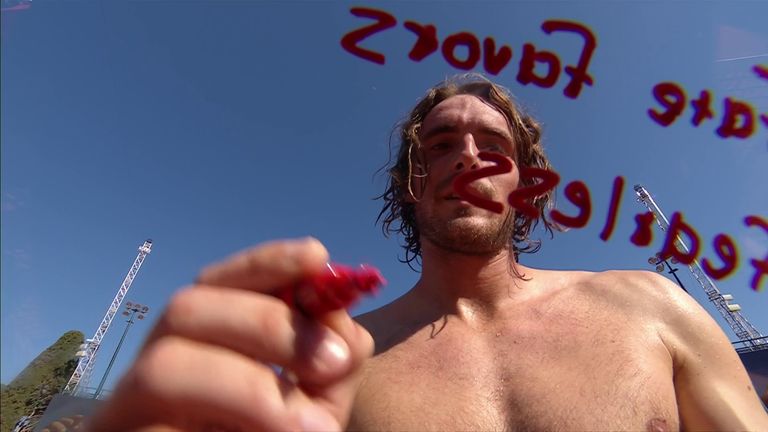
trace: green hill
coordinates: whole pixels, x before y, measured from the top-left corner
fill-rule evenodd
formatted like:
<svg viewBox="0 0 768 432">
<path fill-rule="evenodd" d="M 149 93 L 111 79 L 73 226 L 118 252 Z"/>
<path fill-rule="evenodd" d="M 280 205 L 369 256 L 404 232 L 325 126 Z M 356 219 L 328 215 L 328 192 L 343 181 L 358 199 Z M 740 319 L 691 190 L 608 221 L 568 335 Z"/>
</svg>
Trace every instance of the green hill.
<svg viewBox="0 0 768 432">
<path fill-rule="evenodd" d="M 84 335 L 78 331 L 69 331 L 62 335 L 56 342 L 41 353 L 12 381 L 2 388 L 0 407 L 0 432 L 10 432 L 16 422 L 21 416 L 30 414 L 35 407 L 44 408 L 53 396 L 62 390 L 77 365 L 76 353 L 80 344 L 84 343 Z"/>
</svg>

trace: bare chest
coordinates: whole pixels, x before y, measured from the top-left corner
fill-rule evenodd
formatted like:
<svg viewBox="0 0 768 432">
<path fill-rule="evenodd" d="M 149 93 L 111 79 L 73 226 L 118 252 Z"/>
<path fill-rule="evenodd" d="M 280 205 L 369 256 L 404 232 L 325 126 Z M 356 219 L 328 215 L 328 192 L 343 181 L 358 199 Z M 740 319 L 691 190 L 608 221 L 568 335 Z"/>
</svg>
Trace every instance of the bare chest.
<svg viewBox="0 0 768 432">
<path fill-rule="evenodd" d="M 568 315 L 540 314 L 502 323 L 479 333 L 449 319 L 417 331 L 372 359 L 368 365 L 366 378 L 359 392 L 350 428 L 391 430 L 678 430 L 677 410 L 673 385 L 671 364 L 665 349 L 652 330 L 639 325 L 625 324 L 598 313 L 581 315 L 572 311 Z"/>
</svg>

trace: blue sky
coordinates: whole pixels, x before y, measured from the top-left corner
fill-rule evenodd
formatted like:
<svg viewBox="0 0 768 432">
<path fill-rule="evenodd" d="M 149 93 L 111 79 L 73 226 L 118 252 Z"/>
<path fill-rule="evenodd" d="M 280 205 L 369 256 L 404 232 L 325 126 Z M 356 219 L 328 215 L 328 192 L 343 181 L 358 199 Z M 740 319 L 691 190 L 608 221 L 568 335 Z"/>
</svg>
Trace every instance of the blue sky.
<svg viewBox="0 0 768 432">
<path fill-rule="evenodd" d="M 721 291 L 733 294 L 749 321 L 768 334 L 768 279 L 759 293 L 748 287 L 753 271 L 747 260 L 768 254 L 768 234 L 743 225 L 745 215 L 768 215 L 768 126 L 759 123 L 750 139 L 722 139 L 715 134 L 726 95 L 749 101 L 759 112 L 768 113 L 768 83 L 750 71 L 756 64 L 768 65 L 768 31 L 761 20 L 768 15 L 768 3 L 496 2 L 357 3 L 229 1 L 58 2 L 34 0 L 30 8 L 2 13 L 2 180 L 1 379 L 5 384 L 64 331 L 76 329 L 91 337 L 146 237 L 155 244 L 126 299 L 151 306 L 147 320 L 134 326 L 107 384 L 108 389 L 129 364 L 146 333 L 175 290 L 191 282 L 202 266 L 265 240 L 312 235 L 324 242 L 335 261 L 351 264 L 366 262 L 379 267 L 390 282 L 381 295 L 354 308 L 357 313 L 385 304 L 406 292 L 419 276 L 396 259 L 403 256 L 397 238 L 385 239 L 375 222 L 381 203 L 372 199 L 382 192 L 386 179 L 373 173 L 387 161 L 390 132 L 427 88 L 459 70 L 447 64 L 439 50 L 418 63 L 407 58 L 416 37 L 402 25 L 407 20 L 436 25 L 439 40 L 462 30 L 512 47 L 513 58 L 494 80 L 510 88 L 526 108 L 543 122 L 545 146 L 564 183 L 582 179 L 591 190 L 593 214 L 588 226 L 545 239 L 541 253 L 523 258 L 526 265 L 564 269 L 652 269 L 645 260 L 662 246 L 658 230 L 651 247 L 641 248 L 630 243 L 634 215 L 644 210 L 630 189 L 636 182 L 646 185 L 668 216 L 679 210 L 702 237 L 704 256 L 713 258 L 712 238 L 722 232 L 736 240 L 741 256 L 738 271 L 717 283 Z M 582 42 L 576 34 L 543 34 L 540 23 L 551 18 L 577 21 L 590 27 L 599 41 L 588 70 L 595 80 L 574 100 L 562 95 L 568 80 L 563 74 L 552 89 L 522 85 L 516 79 L 524 43 L 555 52 L 564 65 L 577 62 Z M 693 128 L 690 105 L 674 124 L 663 129 L 645 113 L 657 104 L 650 90 L 662 81 L 677 81 L 691 97 L 707 88 L 713 93 L 715 119 Z M 339 43 L 344 34 L 372 22 L 349 13 L 352 6 L 376 7 L 395 16 L 398 25 L 369 38 L 360 45 L 386 55 L 384 66 L 348 54 Z M 614 236 L 605 243 L 597 237 L 605 221 L 612 181 L 621 174 L 627 183 Z M 91 385 L 97 385 L 125 323 L 117 319 L 104 341 Z M 692 295 L 715 315 L 685 267 L 679 272 Z M 561 196 L 557 207 L 571 215 L 576 209 Z"/>
</svg>

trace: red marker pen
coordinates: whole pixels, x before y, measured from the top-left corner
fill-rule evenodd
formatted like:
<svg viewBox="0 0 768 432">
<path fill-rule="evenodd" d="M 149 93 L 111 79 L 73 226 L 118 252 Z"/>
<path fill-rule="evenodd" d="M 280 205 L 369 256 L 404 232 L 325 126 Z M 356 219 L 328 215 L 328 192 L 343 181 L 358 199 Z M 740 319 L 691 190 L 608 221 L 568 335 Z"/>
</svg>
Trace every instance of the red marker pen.
<svg viewBox="0 0 768 432">
<path fill-rule="evenodd" d="M 380 272 L 372 266 L 361 265 L 357 268 L 335 263 L 328 263 L 325 270 L 315 275 L 310 276 L 291 286 L 286 287 L 279 291 L 278 296 L 290 306 L 311 317 L 319 317 L 331 311 L 348 308 L 358 301 L 362 294 L 375 294 L 379 286 L 386 283 Z"/>
</svg>

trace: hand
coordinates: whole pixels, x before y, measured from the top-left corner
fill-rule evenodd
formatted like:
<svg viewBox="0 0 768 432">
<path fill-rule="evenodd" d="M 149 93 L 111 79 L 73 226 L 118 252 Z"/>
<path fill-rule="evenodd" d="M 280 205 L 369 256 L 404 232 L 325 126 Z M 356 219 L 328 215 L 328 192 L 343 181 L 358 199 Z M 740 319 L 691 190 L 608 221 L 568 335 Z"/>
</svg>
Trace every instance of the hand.
<svg viewBox="0 0 768 432">
<path fill-rule="evenodd" d="M 373 340 L 367 331 L 352 320 L 346 311 L 331 312 L 317 321 L 309 320 L 270 294 L 324 268 L 329 254 L 319 241 L 312 238 L 298 241 L 282 241 L 261 245 L 205 269 L 193 286 L 183 289 L 174 296 L 133 364 L 102 409 L 89 420 L 88 431 L 135 430 L 233 431 L 340 430 L 346 426 L 361 374 L 361 365 L 373 354 Z M 270 365 L 283 366 L 284 372 L 279 376 Z"/>
</svg>

